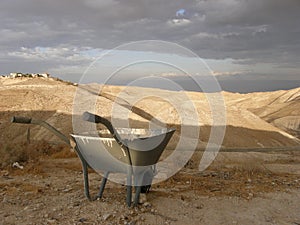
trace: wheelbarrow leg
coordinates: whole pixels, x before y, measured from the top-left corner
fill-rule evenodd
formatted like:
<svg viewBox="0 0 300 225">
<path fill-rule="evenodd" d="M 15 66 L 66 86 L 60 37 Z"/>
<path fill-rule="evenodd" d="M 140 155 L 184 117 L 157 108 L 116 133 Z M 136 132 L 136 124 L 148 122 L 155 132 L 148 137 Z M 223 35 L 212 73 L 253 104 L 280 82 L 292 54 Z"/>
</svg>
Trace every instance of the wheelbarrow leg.
<svg viewBox="0 0 300 225">
<path fill-rule="evenodd" d="M 142 186 L 137 186 L 136 188 L 136 192 L 134 200 L 134 205 L 132 206 L 136 207 L 138 205 L 141 191 Z"/>
<path fill-rule="evenodd" d="M 126 195 L 126 202 L 129 208 L 131 206 L 132 196 L 132 167 L 130 166 L 128 166 L 127 176 L 126 191 L 127 192 Z"/>
<path fill-rule="evenodd" d="M 142 189 L 143 182 L 144 172 L 142 173 L 138 174 L 137 173 L 134 177 L 135 194 L 133 205 L 135 208 L 138 205 L 141 191 Z"/>
<path fill-rule="evenodd" d="M 88 170 L 88 165 L 86 161 L 81 154 L 80 151 L 76 145 L 75 150 L 79 157 L 81 161 L 82 165 L 83 174 L 84 182 L 84 193 L 88 200 L 92 201 L 91 196 L 90 198 L 89 187 Z"/>
<path fill-rule="evenodd" d="M 88 199 L 89 200 L 91 201 L 92 200 L 90 196 L 89 189 L 88 171 L 88 166 L 85 160 L 81 160 L 82 162 L 83 173 L 84 179 L 84 191 L 85 195 Z"/>
<path fill-rule="evenodd" d="M 141 193 L 148 193 L 151 186 L 154 175 L 154 169 L 153 171 L 150 167 L 149 169 L 139 174 L 138 173 L 136 177 L 135 175 L 135 184 L 136 192 L 134 202 L 134 206 L 137 206 L 139 202 L 140 194 Z"/>
<path fill-rule="evenodd" d="M 97 194 L 97 198 L 102 198 L 102 197 L 105 187 L 109 174 L 109 172 L 106 172 L 104 175 L 103 179 L 102 180 L 98 195 Z"/>
</svg>

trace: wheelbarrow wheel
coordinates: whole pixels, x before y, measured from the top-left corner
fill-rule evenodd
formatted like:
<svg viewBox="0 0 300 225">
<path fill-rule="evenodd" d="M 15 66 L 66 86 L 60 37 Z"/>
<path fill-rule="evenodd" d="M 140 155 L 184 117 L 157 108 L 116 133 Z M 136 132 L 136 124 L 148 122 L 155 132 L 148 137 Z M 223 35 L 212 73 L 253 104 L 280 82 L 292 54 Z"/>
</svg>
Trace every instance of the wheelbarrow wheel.
<svg viewBox="0 0 300 225">
<path fill-rule="evenodd" d="M 138 177 L 136 181 L 137 186 L 135 186 L 135 190 L 136 192 L 134 200 L 134 206 L 137 206 L 139 202 L 140 194 L 141 193 L 148 193 L 150 190 L 151 185 L 153 178 L 153 171 L 147 171 L 147 172 L 143 174 L 143 176 Z M 143 184 L 147 184 L 148 185 L 143 185 Z"/>
<path fill-rule="evenodd" d="M 142 186 L 141 189 L 141 193 L 149 193 L 150 191 L 151 185 L 144 185 L 146 186 Z"/>
<path fill-rule="evenodd" d="M 141 193 L 149 193 L 151 186 L 153 178 L 154 174 L 153 176 L 153 172 L 154 171 L 150 170 L 148 171 L 144 174 L 140 184 L 145 184 L 147 185 L 142 185 L 141 188 Z M 134 188 L 137 189 L 137 186 Z"/>
</svg>

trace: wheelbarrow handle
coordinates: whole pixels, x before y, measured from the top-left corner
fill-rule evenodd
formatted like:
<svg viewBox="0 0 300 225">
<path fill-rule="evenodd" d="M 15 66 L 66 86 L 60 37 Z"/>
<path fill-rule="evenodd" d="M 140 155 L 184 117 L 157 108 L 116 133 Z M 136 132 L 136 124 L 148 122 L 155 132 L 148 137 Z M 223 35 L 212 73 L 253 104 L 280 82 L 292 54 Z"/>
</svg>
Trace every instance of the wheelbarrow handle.
<svg viewBox="0 0 300 225">
<path fill-rule="evenodd" d="M 84 112 L 82 116 L 83 120 L 95 123 L 102 123 L 104 118 L 101 117 L 95 114 L 93 114 L 89 112 L 85 111 L 87 112 Z"/>
<path fill-rule="evenodd" d="M 70 141 L 67 136 L 66 136 L 54 127 L 49 124 L 46 122 L 42 120 L 39 120 L 28 117 L 14 116 L 11 118 L 11 122 L 14 123 L 31 124 L 39 125 L 47 129 L 51 132 L 53 133 L 66 143 L 69 145 L 70 145 Z"/>
<path fill-rule="evenodd" d="M 26 117 L 20 117 L 14 116 L 11 118 L 11 122 L 14 123 L 20 123 L 27 124 L 31 124 L 32 120 L 32 118 Z"/>
<path fill-rule="evenodd" d="M 100 123 L 106 126 L 111 133 L 114 134 L 115 132 L 115 131 L 110 121 L 105 118 L 102 117 L 98 115 L 90 113 L 91 112 L 84 112 L 82 116 L 83 120 L 84 120 L 95 123 Z"/>
<path fill-rule="evenodd" d="M 126 148 L 128 152 L 128 149 L 125 142 L 123 144 L 123 142 L 117 131 L 114 128 L 110 121 L 105 118 L 102 117 L 98 115 L 93 114 L 89 112 L 84 112 L 82 116 L 83 120 L 95 123 L 100 123 L 104 125 L 110 132 L 113 136 L 113 137 L 116 141 L 121 147 L 126 147 Z M 131 163 L 131 158 L 130 160 L 130 165 Z"/>
</svg>

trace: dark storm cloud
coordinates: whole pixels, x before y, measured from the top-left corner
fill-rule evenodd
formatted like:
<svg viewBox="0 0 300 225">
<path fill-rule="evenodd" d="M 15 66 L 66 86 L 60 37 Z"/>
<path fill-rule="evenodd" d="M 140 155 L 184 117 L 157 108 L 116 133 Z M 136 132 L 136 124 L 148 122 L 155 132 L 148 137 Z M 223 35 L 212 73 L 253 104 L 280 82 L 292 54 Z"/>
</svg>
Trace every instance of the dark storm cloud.
<svg viewBox="0 0 300 225">
<path fill-rule="evenodd" d="M 60 63 L 59 68 L 67 65 L 88 63 L 92 59 L 81 55 L 87 48 L 108 49 L 127 42 L 148 39 L 157 39 L 176 42 L 194 51 L 203 58 L 218 59 L 230 58 L 235 59 L 235 63 L 242 64 L 270 63 L 288 70 L 298 68 L 300 51 L 300 29 L 298 25 L 300 18 L 300 2 L 296 0 L 252 0 L 212 0 L 194 1 L 184 0 L 180 1 L 142 0 L 64 0 L 57 1 L 38 0 L 13 0 L 1 2 L 0 13 L 0 60 L 2 72 L 6 72 L 14 70 L 12 66 L 17 62 L 20 68 L 29 68 L 36 62 L 37 69 L 47 70 Z M 177 9 L 186 9 L 187 15 L 183 18 L 176 18 Z M 62 54 L 55 60 L 56 54 L 61 50 Z M 48 62 L 40 55 L 49 56 Z M 47 48 L 42 50 L 36 47 Z M 53 54 L 51 58 L 48 54 Z"/>
<path fill-rule="evenodd" d="M 201 35 L 201 30 L 211 34 L 203 37 L 195 35 L 187 38 L 186 42 L 190 43 L 191 48 L 199 52 L 202 51 L 202 55 L 210 57 L 222 58 L 227 57 L 238 59 L 245 59 L 250 58 L 249 62 L 261 62 L 261 60 L 268 62 L 278 62 L 278 60 L 282 60 L 286 61 L 291 59 L 300 52 L 300 30 L 297 24 L 300 19 L 300 2 L 291 0 L 287 1 L 267 0 L 262 1 L 222 1 L 224 4 L 214 4 L 208 1 L 201 2 L 199 5 L 200 8 L 206 8 L 206 18 L 203 29 L 198 29 Z M 290 53 L 289 59 L 285 58 Z"/>
</svg>

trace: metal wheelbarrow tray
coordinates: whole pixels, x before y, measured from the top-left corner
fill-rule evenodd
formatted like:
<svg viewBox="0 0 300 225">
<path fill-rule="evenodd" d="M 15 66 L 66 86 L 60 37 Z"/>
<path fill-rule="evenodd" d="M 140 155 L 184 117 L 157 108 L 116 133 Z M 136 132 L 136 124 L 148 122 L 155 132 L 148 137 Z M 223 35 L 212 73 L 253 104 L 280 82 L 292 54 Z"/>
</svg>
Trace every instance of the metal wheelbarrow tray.
<svg viewBox="0 0 300 225">
<path fill-rule="evenodd" d="M 134 206 L 138 205 L 140 192 L 148 192 L 156 172 L 155 166 L 173 134 L 175 129 L 145 129 L 123 128 L 115 129 L 108 120 L 99 116 L 86 112 L 83 115 L 83 119 L 90 122 L 99 123 L 103 124 L 108 129 L 95 133 L 91 133 L 71 134 L 72 139 L 76 144 L 74 148 L 82 163 L 84 182 L 84 188 L 86 197 L 90 200 L 101 198 L 109 175 L 111 173 L 121 173 L 126 174 L 126 180 L 125 184 L 127 189 L 126 200 L 127 205 L 131 207 L 132 186 L 136 186 L 136 192 L 134 200 Z M 88 170 L 89 167 L 98 172 L 105 172 L 100 187 L 99 193 L 93 198 L 90 195 L 89 187 Z M 12 122 L 21 123 L 31 123 L 41 125 L 50 130 L 68 144 L 70 145 L 70 141 L 62 134 L 44 121 L 34 120 L 29 118 L 13 117 Z M 110 133 L 110 137 L 106 136 Z"/>
</svg>

